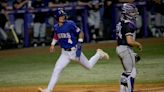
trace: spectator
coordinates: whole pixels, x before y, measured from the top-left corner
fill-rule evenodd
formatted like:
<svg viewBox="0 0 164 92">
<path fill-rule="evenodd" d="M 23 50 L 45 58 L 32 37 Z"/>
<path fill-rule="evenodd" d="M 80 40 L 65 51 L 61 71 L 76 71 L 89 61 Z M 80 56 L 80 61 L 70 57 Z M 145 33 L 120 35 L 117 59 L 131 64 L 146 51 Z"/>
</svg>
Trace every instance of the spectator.
<svg viewBox="0 0 164 92">
<path fill-rule="evenodd" d="M 162 17 L 161 22 L 161 30 L 163 38 L 164 36 L 164 0 L 161 0 L 161 10 L 160 8 Z"/>
<path fill-rule="evenodd" d="M 5 43 L 6 45 L 6 43 L 8 39 L 7 33 L 5 31 L 5 26 L 8 20 L 7 17 L 7 13 L 6 15 L 5 10 L 7 7 L 7 2 L 5 0 L 3 1 L 1 0 L 0 3 L 0 50 Z"/>
<path fill-rule="evenodd" d="M 67 18 L 74 21 L 77 23 L 77 26 L 81 26 L 78 19 L 79 17 L 80 16 L 81 16 L 80 10 L 76 9 L 77 1 L 78 0 L 67 0 L 69 5 L 73 7 L 71 8 L 73 9 L 66 11 L 69 17 Z"/>
<path fill-rule="evenodd" d="M 53 29 L 54 21 L 54 15 L 53 11 L 50 11 L 49 14 L 48 18 L 49 16 L 48 21 L 48 22 L 50 25 L 51 29 Z M 57 0 L 49 0 L 48 5 L 49 9 L 50 8 L 58 7 L 58 5 L 56 1 Z"/>
<path fill-rule="evenodd" d="M 135 0 L 119 0 L 120 3 L 131 3 Z"/>
<path fill-rule="evenodd" d="M 78 5 L 86 6 L 81 4 L 84 3 L 86 4 L 88 1 L 84 1 L 84 2 L 81 0 L 68 0 L 69 2 L 73 7 L 73 9 L 72 10 L 66 11 L 69 17 L 67 18 L 71 20 L 72 20 L 77 23 L 77 24 L 78 27 L 82 27 L 82 10 L 80 9 L 75 9 L 77 4 Z M 80 2 L 82 3 L 79 3 Z"/>
<path fill-rule="evenodd" d="M 38 12 L 34 13 L 34 22 L 33 35 L 33 39 L 32 43 L 34 47 L 36 47 L 40 44 L 43 46 L 45 46 L 45 42 L 46 32 L 46 22 L 45 24 L 46 16 L 47 14 L 44 12 Z M 41 0 L 34 0 L 36 1 L 32 2 L 32 7 L 35 8 L 42 8 L 46 7 L 45 3 Z"/>
<path fill-rule="evenodd" d="M 70 2 L 67 0 L 49 0 L 49 3 L 48 4 L 50 8 L 57 7 L 62 7 L 63 5 L 63 7 Z"/>
<path fill-rule="evenodd" d="M 152 14 L 153 16 L 152 12 L 153 8 L 153 4 L 152 0 L 147 0 L 146 2 L 146 6 L 148 13 L 148 22 L 149 28 L 152 24 L 152 19 L 153 18 Z"/>
<path fill-rule="evenodd" d="M 146 6 L 137 5 L 136 7 L 138 8 L 139 14 L 140 15 L 137 15 L 136 25 L 137 29 L 137 31 L 135 32 L 137 32 L 136 36 L 138 37 L 136 38 L 140 38 L 144 36 L 143 33 L 145 31 L 140 31 L 144 29 L 143 28 L 142 24 L 143 26 L 142 21 L 142 17 L 144 13 L 143 7 L 144 7 Z M 136 0 L 134 1 L 135 3 L 140 2 L 145 2 L 145 0 Z"/>
<path fill-rule="evenodd" d="M 153 4 L 154 8 L 155 12 L 154 10 L 155 16 L 155 22 L 154 26 L 155 30 L 152 30 L 152 31 L 154 35 L 154 36 L 158 37 L 163 35 L 163 30 L 162 32 L 164 25 L 164 9 L 163 11 L 164 5 L 164 0 L 153 0 L 152 2 L 154 5 Z"/>
<path fill-rule="evenodd" d="M 19 40 L 20 43 L 18 44 L 23 44 L 24 32 L 24 13 L 16 13 L 15 16 L 15 26 L 16 32 L 18 36 Z M 26 9 L 27 8 L 27 4 L 29 0 L 15 0 L 13 3 L 14 7 L 13 8 L 17 10 L 22 9 Z"/>
<path fill-rule="evenodd" d="M 91 2 L 90 4 L 91 0 L 77 0 L 78 4 L 81 5 L 86 5 L 90 7 L 91 7 Z"/>
<path fill-rule="evenodd" d="M 112 10 L 114 7 L 113 8 L 114 4 L 118 1 L 114 0 L 104 0 L 103 4 L 104 3 L 103 21 L 103 34 L 104 40 L 108 40 L 112 39 Z"/>
<path fill-rule="evenodd" d="M 98 0 L 93 0 L 91 5 L 93 5 L 89 8 L 91 8 L 89 11 L 88 24 L 89 22 L 90 36 L 91 40 L 96 41 L 97 41 L 100 36 L 100 24 L 101 20 L 100 11 L 100 5 Z"/>
<path fill-rule="evenodd" d="M 153 36 L 158 37 L 161 35 L 162 35 L 160 30 L 162 26 L 161 24 L 163 23 L 162 21 L 163 19 L 162 20 L 163 11 L 162 7 L 163 9 L 163 3 L 162 5 L 163 1 L 161 0 L 147 0 L 147 4 L 148 18 L 148 24 L 149 28 L 151 31 Z"/>
</svg>

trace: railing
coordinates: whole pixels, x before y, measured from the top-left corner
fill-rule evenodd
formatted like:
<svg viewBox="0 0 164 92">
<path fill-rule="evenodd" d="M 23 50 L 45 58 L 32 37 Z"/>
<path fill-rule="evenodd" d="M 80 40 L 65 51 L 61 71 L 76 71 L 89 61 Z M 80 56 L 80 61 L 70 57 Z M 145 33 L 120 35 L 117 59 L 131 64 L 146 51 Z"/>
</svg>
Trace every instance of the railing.
<svg viewBox="0 0 164 92">
<path fill-rule="evenodd" d="M 28 28 L 29 19 L 28 14 L 30 14 L 36 12 L 49 12 L 54 11 L 58 8 L 64 8 L 66 11 L 69 10 L 67 11 L 72 10 L 76 10 L 80 9 L 84 11 L 83 12 L 81 16 L 82 16 L 82 29 L 85 35 L 85 41 L 88 42 L 89 42 L 89 38 L 88 25 L 87 21 L 88 23 L 88 8 L 87 10 L 86 5 L 68 4 L 70 5 L 65 5 L 64 7 L 60 7 L 48 8 L 43 8 L 33 9 L 17 10 L 7 11 L 9 12 L 10 20 L 14 25 L 14 14 L 17 13 L 23 13 L 25 14 L 24 19 L 25 23 L 24 21 L 24 40 L 25 44 L 24 42 L 25 47 L 29 47 L 30 46 L 29 39 L 29 26 Z M 148 36 L 147 27 L 148 23 L 147 25 L 147 15 L 146 6 L 145 8 L 146 3 L 144 2 L 139 2 L 135 3 L 136 5 L 141 6 L 142 6 L 144 11 L 142 15 L 142 22 L 144 29 L 144 37 L 147 37 Z M 117 8 L 122 6 L 122 4 L 116 4 L 115 6 L 114 4 L 113 12 L 112 17 L 113 15 L 112 23 L 113 35 L 113 39 L 115 39 L 115 34 L 114 30 L 116 25 L 116 12 L 117 12 L 116 10 Z"/>
<path fill-rule="evenodd" d="M 29 21 L 29 16 L 27 15 L 37 12 L 52 12 L 56 10 L 57 8 L 61 8 L 60 7 L 55 7 L 53 8 L 42 8 L 32 9 L 28 8 L 30 9 L 15 10 L 7 11 L 9 13 L 9 17 L 12 24 L 14 24 L 14 14 L 17 13 L 22 13 L 26 14 L 24 16 L 24 22 L 25 20 L 24 25 L 24 43 L 25 47 L 29 47 L 30 46 L 29 39 L 29 23 L 28 25 Z M 88 30 L 87 25 L 87 18 L 88 18 L 87 14 L 88 16 L 86 6 L 82 5 L 84 6 L 78 5 L 79 6 L 73 5 L 74 6 L 70 5 L 66 5 L 63 7 L 62 8 L 65 8 L 63 9 L 67 11 L 72 10 L 83 10 L 83 12 L 81 16 L 83 21 L 82 22 L 82 29 L 85 35 L 85 41 L 88 42 L 89 40 Z"/>
</svg>

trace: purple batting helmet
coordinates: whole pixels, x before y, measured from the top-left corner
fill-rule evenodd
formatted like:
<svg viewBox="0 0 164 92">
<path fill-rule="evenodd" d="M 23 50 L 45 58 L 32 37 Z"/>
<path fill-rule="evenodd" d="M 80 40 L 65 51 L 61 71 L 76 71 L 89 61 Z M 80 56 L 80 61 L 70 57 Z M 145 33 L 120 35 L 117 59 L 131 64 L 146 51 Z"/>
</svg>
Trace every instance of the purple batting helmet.
<svg viewBox="0 0 164 92">
<path fill-rule="evenodd" d="M 59 17 L 64 16 L 67 18 L 67 15 L 65 11 L 61 8 L 60 8 L 56 10 L 55 13 L 55 18 L 58 22 Z"/>
</svg>

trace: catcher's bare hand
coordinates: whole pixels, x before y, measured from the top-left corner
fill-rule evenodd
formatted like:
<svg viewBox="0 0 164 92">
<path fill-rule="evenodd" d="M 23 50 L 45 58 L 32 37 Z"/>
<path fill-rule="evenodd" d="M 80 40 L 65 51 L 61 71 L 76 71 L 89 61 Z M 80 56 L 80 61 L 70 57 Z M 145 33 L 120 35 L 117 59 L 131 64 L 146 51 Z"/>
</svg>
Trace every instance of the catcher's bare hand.
<svg viewBox="0 0 164 92">
<path fill-rule="evenodd" d="M 51 45 L 49 51 L 50 49 L 50 53 L 54 52 L 55 49 L 53 45 Z"/>
</svg>

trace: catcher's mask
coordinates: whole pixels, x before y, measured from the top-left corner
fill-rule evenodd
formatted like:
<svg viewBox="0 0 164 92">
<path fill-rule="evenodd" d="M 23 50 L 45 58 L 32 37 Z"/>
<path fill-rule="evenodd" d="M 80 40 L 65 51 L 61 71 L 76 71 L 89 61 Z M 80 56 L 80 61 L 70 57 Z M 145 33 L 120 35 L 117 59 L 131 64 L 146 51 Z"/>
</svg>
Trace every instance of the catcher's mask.
<svg viewBox="0 0 164 92">
<path fill-rule="evenodd" d="M 125 18 L 129 20 L 133 20 L 136 21 L 136 18 L 139 13 L 137 8 L 134 4 L 128 3 L 124 3 L 122 7 L 122 12 L 121 12 Z"/>
</svg>

